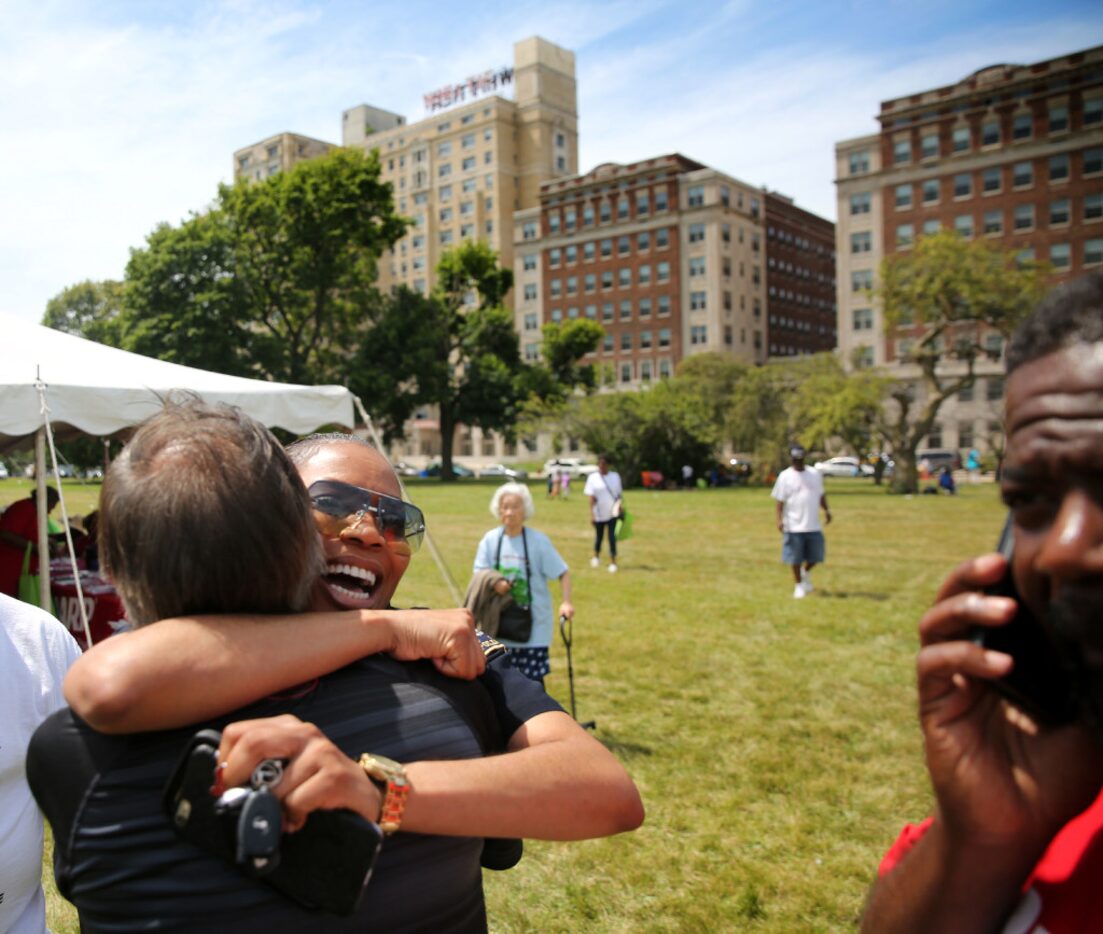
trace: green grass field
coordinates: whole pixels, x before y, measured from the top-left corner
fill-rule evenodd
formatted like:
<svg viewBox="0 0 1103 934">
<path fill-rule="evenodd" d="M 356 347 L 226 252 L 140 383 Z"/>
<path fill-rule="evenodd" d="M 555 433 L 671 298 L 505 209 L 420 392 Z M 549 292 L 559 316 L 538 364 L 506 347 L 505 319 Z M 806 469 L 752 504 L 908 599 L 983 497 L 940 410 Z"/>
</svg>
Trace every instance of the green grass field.
<svg viewBox="0 0 1103 934">
<path fill-rule="evenodd" d="M 591 536 L 584 499 L 576 492 L 568 502 L 545 501 L 541 483 L 533 482 L 537 513 L 530 525 L 547 532 L 571 566 L 575 584 L 574 667 L 579 719 L 597 719 L 596 736 L 620 756 L 640 787 L 648 813 L 642 830 L 616 838 L 572 844 L 530 842 L 517 869 L 485 877 L 493 931 L 846 931 L 854 928 L 878 860 L 904 821 L 925 815 L 930 806 L 914 712 L 913 666 L 916 623 L 942 578 L 958 561 L 992 547 L 1003 515 L 992 484 L 964 487 L 958 497 L 889 497 L 865 480 L 827 480 L 835 521 L 828 531 L 828 562 L 815 575 L 816 593 L 793 601 L 790 574 L 781 564 L 772 503 L 765 488 L 680 492 L 629 491 L 627 503 L 634 516 L 634 537 L 622 545 L 619 574 L 589 568 Z M 493 486 L 471 483 L 448 485 L 413 484 L 410 497 L 425 509 L 436 541 L 463 589 L 479 536 L 494 522 L 486 509 Z M 396 598 L 400 604 L 447 605 L 449 594 L 426 548 L 421 550 Z M 568 683 L 563 645 L 555 645 L 549 691 L 567 705 Z M 55 931 L 76 931 L 75 914 L 53 894 L 49 920 Z M 76 486 L 70 512 L 87 512 L 98 488 Z M 0 485 L 0 503 L 16 498 L 15 483 Z"/>
</svg>

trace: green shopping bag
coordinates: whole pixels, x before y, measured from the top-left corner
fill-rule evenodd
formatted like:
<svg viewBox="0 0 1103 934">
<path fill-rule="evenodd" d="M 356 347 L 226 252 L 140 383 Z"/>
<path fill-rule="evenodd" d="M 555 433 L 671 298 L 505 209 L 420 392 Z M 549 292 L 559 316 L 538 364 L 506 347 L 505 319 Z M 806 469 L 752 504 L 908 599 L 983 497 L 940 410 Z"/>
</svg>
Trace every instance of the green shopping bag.
<svg viewBox="0 0 1103 934">
<path fill-rule="evenodd" d="M 21 572 L 19 579 L 17 596 L 21 601 L 37 606 L 41 606 L 41 579 L 39 575 L 30 573 L 30 558 L 33 545 L 28 541 L 24 556 Z M 53 613 L 52 598 L 48 606 L 48 611 Z"/>
<path fill-rule="evenodd" d="M 630 538 L 632 534 L 632 524 L 633 526 L 632 514 L 625 509 L 618 521 L 616 527 L 616 536 L 618 541 L 624 541 Z"/>
</svg>

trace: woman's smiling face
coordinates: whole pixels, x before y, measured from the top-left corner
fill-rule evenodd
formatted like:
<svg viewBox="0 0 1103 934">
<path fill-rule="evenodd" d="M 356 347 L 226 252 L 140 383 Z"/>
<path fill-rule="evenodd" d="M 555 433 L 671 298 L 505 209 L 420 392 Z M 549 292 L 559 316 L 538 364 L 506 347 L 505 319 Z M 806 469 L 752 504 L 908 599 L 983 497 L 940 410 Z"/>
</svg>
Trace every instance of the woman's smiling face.
<svg viewBox="0 0 1103 934">
<path fill-rule="evenodd" d="M 335 534 L 321 534 L 326 563 L 326 569 L 314 601 L 313 609 L 387 609 L 410 560 L 410 548 L 403 542 L 387 542 L 372 515 L 368 514 Z M 375 449 L 355 442 L 333 441 L 324 443 L 297 468 L 307 489 L 320 480 L 336 481 L 401 499 L 401 489 L 392 468 Z"/>
</svg>

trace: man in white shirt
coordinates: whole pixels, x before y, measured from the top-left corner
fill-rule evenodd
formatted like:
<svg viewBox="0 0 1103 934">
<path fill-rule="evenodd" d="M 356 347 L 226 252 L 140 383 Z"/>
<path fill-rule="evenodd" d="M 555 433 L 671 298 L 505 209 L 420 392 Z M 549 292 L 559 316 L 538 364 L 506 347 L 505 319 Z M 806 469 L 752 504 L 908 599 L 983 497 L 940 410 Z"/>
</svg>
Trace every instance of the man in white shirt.
<svg viewBox="0 0 1103 934">
<path fill-rule="evenodd" d="M 43 819 L 26 782 L 25 757 L 31 734 L 48 715 L 65 706 L 61 683 L 70 665 L 81 655 L 79 647 L 62 624 L 40 609 L 0 593 L 0 785 L 0 932 L 7 934 L 41 934 L 45 929 L 45 901 L 41 885 L 43 846 Z"/>
<path fill-rule="evenodd" d="M 608 568 L 610 573 L 617 573 L 617 562 L 616 525 L 622 514 L 623 485 L 618 472 L 609 469 L 609 460 L 604 454 L 598 457 L 598 471 L 592 472 L 586 479 L 584 493 L 589 499 L 592 524 L 595 530 L 594 554 L 591 559 L 591 566 L 597 568 L 600 562 L 600 552 L 605 531 L 608 530 L 610 561 Z"/>
<path fill-rule="evenodd" d="M 790 447 L 792 466 L 781 471 L 776 481 L 771 495 L 776 501 L 776 516 L 777 528 L 783 535 L 782 561 L 791 567 L 795 583 L 793 598 L 801 599 L 813 590 L 809 574 L 814 566 L 825 561 L 825 543 L 819 516 L 819 507 L 824 510 L 827 524 L 831 523 L 832 515 L 826 500 L 822 475 L 816 470 L 808 470 L 805 466 L 805 449 L 798 444 Z"/>
</svg>

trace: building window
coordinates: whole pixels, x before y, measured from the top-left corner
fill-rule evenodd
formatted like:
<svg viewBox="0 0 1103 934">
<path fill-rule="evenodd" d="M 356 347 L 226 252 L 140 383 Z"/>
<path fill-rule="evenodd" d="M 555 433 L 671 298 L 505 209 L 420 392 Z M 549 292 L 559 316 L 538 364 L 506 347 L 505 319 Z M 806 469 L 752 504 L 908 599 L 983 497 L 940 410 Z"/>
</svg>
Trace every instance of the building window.
<svg viewBox="0 0 1103 934">
<path fill-rule="evenodd" d="M 932 427 L 927 437 L 927 447 L 937 448 L 941 447 L 943 442 L 942 435 L 942 426 L 936 423 Z"/>
<path fill-rule="evenodd" d="M 484 154 L 484 164 L 492 164 L 494 155 L 492 151 L 486 151 Z M 563 162 L 561 169 L 565 169 L 565 161 L 563 157 L 559 157 L 560 161 Z"/>
<path fill-rule="evenodd" d="M 922 183 L 922 200 L 925 205 L 933 204 L 938 202 L 940 197 L 940 183 L 938 179 L 928 179 Z"/>
<path fill-rule="evenodd" d="M 857 368 L 871 368 L 874 364 L 874 356 L 873 347 L 863 345 L 856 348 L 854 352 L 854 363 Z"/>
<path fill-rule="evenodd" d="M 985 235 L 1000 235 L 1003 231 L 1003 212 L 997 210 L 985 212 L 983 219 L 984 231 Z"/>
<path fill-rule="evenodd" d="M 1030 139 L 1033 134 L 1033 116 L 1029 113 L 1019 113 L 1013 118 L 1012 131 L 1012 138 L 1017 141 Z"/>
<path fill-rule="evenodd" d="M 692 345 L 704 345 L 708 343 L 707 334 L 707 325 L 695 325 L 690 327 L 690 341 Z"/>
<path fill-rule="evenodd" d="M 852 292 L 861 292 L 873 289 L 873 274 L 872 270 L 856 270 L 851 272 Z"/>
<path fill-rule="evenodd" d="M 911 142 L 909 138 L 903 138 L 895 141 L 893 145 L 893 154 L 894 164 L 903 164 L 911 161 Z"/>
<path fill-rule="evenodd" d="M 1084 246 L 1084 266 L 1093 266 L 1103 263 L 1103 238 L 1094 238 L 1085 241 Z"/>
<path fill-rule="evenodd" d="M 952 134 L 952 152 L 957 153 L 968 151 L 971 147 L 971 132 L 969 126 L 960 126 L 953 129 Z"/>
<path fill-rule="evenodd" d="M 1021 266 L 1034 263 L 1036 259 L 1035 250 L 1031 247 L 1030 247 L 1019 250 L 1016 254 L 1016 262 Z"/>
<path fill-rule="evenodd" d="M 626 256 L 630 254 L 631 246 L 631 238 L 627 235 L 619 236 L 617 245 L 618 249 L 618 256 Z"/>
<path fill-rule="evenodd" d="M 705 276 L 706 272 L 706 261 L 705 257 L 690 257 L 688 265 L 689 277 Z"/>
<path fill-rule="evenodd" d="M 632 364 L 627 362 L 621 364 L 620 371 L 620 383 L 629 383 L 632 379 Z"/>
<path fill-rule="evenodd" d="M 1052 182 L 1068 180 L 1069 174 L 1069 157 L 1066 153 L 1050 157 L 1048 164 L 1049 170 L 1049 180 Z"/>
<path fill-rule="evenodd" d="M 668 199 L 667 190 L 664 188 L 660 188 L 655 191 L 655 212 L 663 212 L 668 210 Z"/>
<path fill-rule="evenodd" d="M 460 215 L 468 215 L 472 213 L 473 209 L 473 203 L 469 201 L 461 203 L 460 208 Z"/>
<path fill-rule="evenodd" d="M 989 377 L 986 381 L 986 401 L 993 402 L 1002 400 L 1004 395 L 1004 379 L 1001 377 Z"/>
<path fill-rule="evenodd" d="M 1103 217 L 1103 193 L 1093 193 L 1085 196 L 1083 210 L 1083 219 L 1086 221 L 1095 220 Z"/>
<path fill-rule="evenodd" d="M 585 308 L 584 312 L 586 317 L 592 320 L 596 320 L 597 316 L 597 306 L 594 304 L 588 304 Z"/>
<path fill-rule="evenodd" d="M 601 282 L 603 291 L 613 288 L 613 274 L 611 270 L 606 270 L 602 272 L 602 278 Z"/>
<path fill-rule="evenodd" d="M 538 327 L 538 319 L 536 313 L 527 313 L 524 317 L 524 330 L 536 330 Z"/>
<path fill-rule="evenodd" d="M 1033 229 L 1034 225 L 1034 204 L 1022 204 L 1016 206 L 1014 210 L 1014 230 L 1021 231 Z"/>
<path fill-rule="evenodd" d="M 551 310 L 550 317 L 553 322 L 557 323 L 561 322 L 562 318 L 562 309 L 556 308 Z"/>
<path fill-rule="evenodd" d="M 704 205 L 704 186 L 697 185 L 689 187 L 687 191 L 687 204 L 690 208 Z"/>
<path fill-rule="evenodd" d="M 626 219 L 630 217 L 629 202 L 627 197 L 622 196 L 618 200 L 618 208 L 617 213 L 618 219 Z"/>
<path fill-rule="evenodd" d="M 1083 151 L 1083 175 L 1088 176 L 1103 172 L 1103 147 L 1087 149 Z"/>
<path fill-rule="evenodd" d="M 596 275 L 592 273 L 584 275 L 584 288 L 587 293 L 592 293 L 596 291 Z"/>
<path fill-rule="evenodd" d="M 1071 260 L 1071 253 L 1069 244 L 1065 243 L 1058 243 L 1050 245 L 1050 263 L 1056 269 L 1061 270 L 1069 268 Z"/>
<path fill-rule="evenodd" d="M 705 224 L 689 224 L 688 231 L 688 243 L 702 242 L 705 238 Z"/>
<path fill-rule="evenodd" d="M 921 159 L 928 160 L 937 158 L 939 154 L 939 141 L 937 133 L 924 134 L 920 137 Z"/>
<path fill-rule="evenodd" d="M 972 177 L 970 173 L 961 173 L 954 176 L 953 183 L 953 197 L 956 199 L 967 198 L 971 196 L 972 192 Z"/>
<path fill-rule="evenodd" d="M 605 224 L 610 223 L 612 218 L 611 207 L 610 203 L 607 200 L 603 199 L 600 204 L 600 223 Z"/>
<path fill-rule="evenodd" d="M 1000 129 L 998 121 L 993 120 L 983 122 L 981 129 L 982 147 L 998 145 L 1000 141 Z"/>
<path fill-rule="evenodd" d="M 852 328 L 854 331 L 869 330 L 873 328 L 873 313 L 871 308 L 860 308 L 852 310 Z"/>
<path fill-rule="evenodd" d="M 936 218 L 924 220 L 922 227 L 922 233 L 925 235 L 936 233 L 941 229 L 941 224 L 940 220 Z"/>
<path fill-rule="evenodd" d="M 627 267 L 621 267 L 618 271 L 618 280 L 620 288 L 626 288 L 631 286 L 632 270 Z"/>
<path fill-rule="evenodd" d="M 614 337 L 610 334 L 605 334 L 603 340 L 603 351 L 606 353 L 611 353 L 614 349 Z"/>
<path fill-rule="evenodd" d="M 870 213 L 871 207 L 871 192 L 861 192 L 850 195 L 849 202 L 851 216 Z"/>
<path fill-rule="evenodd" d="M 997 167 L 993 167 L 984 170 L 982 174 L 982 192 L 989 193 L 999 192 L 1002 186 L 1001 175 L 1001 170 Z"/>
<path fill-rule="evenodd" d="M 450 244 L 453 240 L 453 234 L 451 230 L 445 230 L 440 233 L 439 239 L 441 244 L 444 245 Z"/>
<path fill-rule="evenodd" d="M 669 378 L 672 373 L 671 362 L 667 359 L 663 359 L 659 361 L 659 372 L 660 378 Z"/>
<path fill-rule="evenodd" d="M 524 285 L 523 294 L 525 301 L 535 301 L 537 297 L 537 285 L 534 283 L 528 283 Z"/>
<path fill-rule="evenodd" d="M 1051 201 L 1050 208 L 1049 222 L 1050 226 L 1061 226 L 1069 224 L 1070 214 L 1070 202 L 1068 198 Z"/>
<path fill-rule="evenodd" d="M 1057 105 L 1049 107 L 1048 124 L 1048 130 L 1050 134 L 1055 133 L 1064 132 L 1069 129 L 1069 111 L 1067 105 Z"/>
<path fill-rule="evenodd" d="M 645 360 L 640 362 L 640 380 L 643 382 L 650 382 L 652 378 L 652 369 L 651 362 Z"/>
<path fill-rule="evenodd" d="M 913 186 L 909 184 L 895 186 L 895 206 L 897 210 L 911 209 L 913 203 Z"/>
<path fill-rule="evenodd" d="M 1013 167 L 1013 186 L 1018 189 L 1032 186 L 1033 182 L 1033 163 L 1029 162 L 1016 163 Z"/>
<path fill-rule="evenodd" d="M 963 237 L 967 239 L 971 239 L 973 235 L 973 215 L 962 215 L 954 218 L 954 229 Z"/>
<path fill-rule="evenodd" d="M 701 291 L 690 292 L 690 306 L 691 310 L 705 310 L 707 306 L 707 296 L 705 292 Z"/>
<path fill-rule="evenodd" d="M 669 280 L 670 272 L 670 264 L 667 262 L 659 262 L 656 267 L 656 280 L 659 282 L 666 282 Z"/>
<path fill-rule="evenodd" d="M 549 266 L 553 268 L 559 267 L 561 264 L 562 252 L 559 247 L 549 249 L 548 254 L 549 262 Z"/>
<path fill-rule="evenodd" d="M 650 317 L 652 308 L 652 301 L 650 297 L 645 297 L 638 300 L 638 313 L 640 318 L 646 318 Z"/>
<path fill-rule="evenodd" d="M 595 260 L 596 250 L 595 241 L 587 241 L 583 246 L 583 254 L 584 262 L 592 262 Z"/>
<path fill-rule="evenodd" d="M 659 348 L 665 348 L 670 346 L 671 340 L 671 332 L 669 328 L 660 328 L 658 334 L 658 344 Z"/>
<path fill-rule="evenodd" d="M 583 226 L 593 226 L 595 222 L 595 213 L 592 204 L 587 203 L 583 208 Z"/>
<path fill-rule="evenodd" d="M 856 175 L 867 174 L 870 170 L 870 155 L 868 150 L 861 150 L 849 153 L 848 160 L 848 174 L 852 176 Z"/>
<path fill-rule="evenodd" d="M 1084 127 L 1091 126 L 1096 124 L 1103 123 L 1103 97 L 1097 97 L 1093 98 L 1085 98 L 1083 102 L 1082 117 L 1082 123 Z"/>
<path fill-rule="evenodd" d="M 650 244 L 650 233 L 647 231 L 643 231 L 637 234 L 637 251 L 641 252 L 649 250 Z"/>
<path fill-rule="evenodd" d="M 670 299 L 670 295 L 660 295 L 657 300 L 657 316 L 669 316 L 671 307 Z"/>
<path fill-rule="evenodd" d="M 631 299 L 622 299 L 619 304 L 620 320 L 625 321 L 631 321 L 633 306 Z"/>
<path fill-rule="evenodd" d="M 567 207 L 564 211 L 564 222 L 566 230 L 572 230 L 576 227 L 577 219 L 576 209 L 573 207 Z"/>
<path fill-rule="evenodd" d="M 645 190 L 637 192 L 636 199 L 636 210 L 638 218 L 644 216 L 650 213 L 650 199 L 649 192 Z"/>
<path fill-rule="evenodd" d="M 896 249 L 906 249 L 911 247 L 914 242 L 914 224 L 904 224 L 898 226 L 896 230 Z"/>
<path fill-rule="evenodd" d="M 560 278 L 554 278 L 550 280 L 549 285 L 550 294 L 552 298 L 558 298 L 561 293 L 562 284 Z"/>
<path fill-rule="evenodd" d="M 461 148 L 466 149 L 472 148 L 475 144 L 475 133 L 467 133 L 469 134 L 464 134 L 461 140 Z"/>
<path fill-rule="evenodd" d="M 452 168 L 450 163 L 443 163 L 438 166 L 438 177 L 441 178 L 450 176 Z"/>
<path fill-rule="evenodd" d="M 448 223 L 452 221 L 453 217 L 453 210 L 451 207 L 448 207 L 440 209 L 439 213 L 440 223 Z"/>
<path fill-rule="evenodd" d="M 602 318 L 603 322 L 612 322 L 614 319 L 614 306 L 610 301 L 602 304 Z"/>
<path fill-rule="evenodd" d="M 669 245 L 669 230 L 666 228 L 660 228 L 654 232 L 656 248 L 660 249 L 665 248 Z"/>
<path fill-rule="evenodd" d="M 566 280 L 566 291 L 568 295 L 576 295 L 578 290 L 578 282 L 576 276 L 569 276 Z"/>
<path fill-rule="evenodd" d="M 637 272 L 638 280 L 638 284 L 641 286 L 646 286 L 650 284 L 651 276 L 651 268 L 649 264 L 644 264 L 639 267 Z"/>
</svg>

